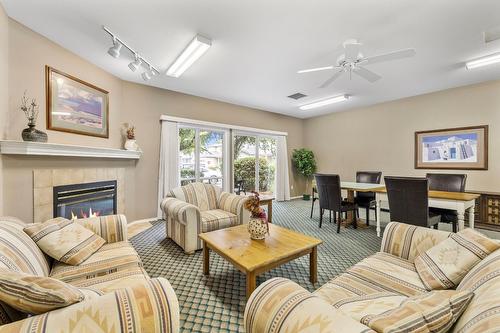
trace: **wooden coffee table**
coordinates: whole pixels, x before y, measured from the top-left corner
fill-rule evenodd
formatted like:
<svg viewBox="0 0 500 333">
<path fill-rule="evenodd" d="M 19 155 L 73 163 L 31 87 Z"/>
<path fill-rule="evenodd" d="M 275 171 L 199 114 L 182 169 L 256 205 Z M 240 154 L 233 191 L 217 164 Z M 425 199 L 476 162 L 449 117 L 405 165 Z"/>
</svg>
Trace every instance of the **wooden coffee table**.
<svg viewBox="0 0 500 333">
<path fill-rule="evenodd" d="M 299 257 L 310 254 L 310 280 L 313 284 L 317 282 L 317 246 L 321 244 L 321 240 L 269 223 L 270 233 L 264 240 L 252 240 L 249 235 L 246 224 L 233 227 L 200 234 L 199 236 L 203 241 L 203 274 L 209 275 L 209 260 L 210 256 L 209 251 L 212 250 L 234 265 L 237 269 L 246 274 L 246 296 L 249 297 L 256 287 L 256 277 L 261 274 Z"/>
</svg>

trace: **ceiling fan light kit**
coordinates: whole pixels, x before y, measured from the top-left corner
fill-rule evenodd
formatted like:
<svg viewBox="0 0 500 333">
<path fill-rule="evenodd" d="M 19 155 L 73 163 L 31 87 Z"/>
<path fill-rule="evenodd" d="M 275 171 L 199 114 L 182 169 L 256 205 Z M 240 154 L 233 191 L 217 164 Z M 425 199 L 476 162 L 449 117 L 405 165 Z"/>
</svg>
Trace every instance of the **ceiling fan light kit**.
<svg viewBox="0 0 500 333">
<path fill-rule="evenodd" d="M 317 101 L 303 105 L 299 107 L 302 110 L 307 110 L 317 108 L 328 105 L 341 102 L 346 101 L 350 98 L 350 95 L 344 94 L 346 95 L 343 95 L 331 97 Z"/>
<path fill-rule="evenodd" d="M 416 53 L 414 49 L 406 49 L 369 57 L 365 57 L 360 51 L 362 44 L 354 39 L 350 39 L 342 43 L 345 51 L 344 54 L 339 57 L 336 65 L 327 66 L 308 69 L 298 70 L 298 74 L 327 70 L 332 70 L 336 72 L 319 87 L 321 88 L 326 88 L 344 73 L 349 73 L 349 77 L 351 78 L 353 73 L 361 77 L 370 82 L 374 82 L 380 79 L 381 76 L 365 68 L 364 66 L 387 61 L 410 57 L 414 56 Z"/>
</svg>

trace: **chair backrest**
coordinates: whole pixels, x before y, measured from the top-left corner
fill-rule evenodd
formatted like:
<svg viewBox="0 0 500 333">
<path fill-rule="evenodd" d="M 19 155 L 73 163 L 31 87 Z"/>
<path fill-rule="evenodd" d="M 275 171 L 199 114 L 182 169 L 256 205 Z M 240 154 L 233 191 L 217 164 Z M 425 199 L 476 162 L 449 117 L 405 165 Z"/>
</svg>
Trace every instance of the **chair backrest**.
<svg viewBox="0 0 500 333">
<path fill-rule="evenodd" d="M 316 174 L 314 175 L 316 182 L 316 189 L 319 196 L 320 208 L 332 210 L 336 211 L 340 211 L 342 198 L 341 195 L 341 190 L 340 179 L 339 175 L 333 174 Z"/>
<path fill-rule="evenodd" d="M 190 183 L 186 185 L 178 187 L 173 189 L 169 192 L 168 196 L 176 198 L 192 204 L 198 207 L 202 211 L 217 209 L 218 207 L 218 201 L 220 197 L 222 190 L 220 187 L 214 185 L 197 182 L 193 183 Z"/>
<path fill-rule="evenodd" d="M 359 183 L 367 183 L 380 184 L 381 178 L 382 176 L 382 172 L 376 171 L 357 171 L 356 174 L 356 182 Z M 357 192 L 356 195 L 359 198 L 367 198 L 373 200 L 375 199 L 375 193 L 371 192 Z"/>
<path fill-rule="evenodd" d="M 390 216 L 391 221 L 393 221 L 420 226 L 428 227 L 429 214 L 428 207 L 428 180 L 425 178 L 401 177 L 384 177 L 389 202 Z"/>
<path fill-rule="evenodd" d="M 429 182 L 429 189 L 438 191 L 459 192 L 464 192 L 465 190 L 467 174 L 453 174 L 433 173 L 429 173 L 425 175 Z"/>
</svg>

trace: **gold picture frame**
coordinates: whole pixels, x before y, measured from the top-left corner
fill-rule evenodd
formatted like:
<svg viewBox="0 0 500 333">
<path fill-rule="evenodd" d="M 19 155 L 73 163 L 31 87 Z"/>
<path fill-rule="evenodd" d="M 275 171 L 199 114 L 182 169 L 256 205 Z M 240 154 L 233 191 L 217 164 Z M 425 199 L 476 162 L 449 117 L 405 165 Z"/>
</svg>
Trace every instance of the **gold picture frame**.
<svg viewBox="0 0 500 333">
<path fill-rule="evenodd" d="M 108 91 L 91 84 L 68 74 L 48 66 L 45 67 L 46 79 L 46 113 L 47 129 L 64 132 L 104 138 L 109 138 L 109 108 Z"/>
</svg>

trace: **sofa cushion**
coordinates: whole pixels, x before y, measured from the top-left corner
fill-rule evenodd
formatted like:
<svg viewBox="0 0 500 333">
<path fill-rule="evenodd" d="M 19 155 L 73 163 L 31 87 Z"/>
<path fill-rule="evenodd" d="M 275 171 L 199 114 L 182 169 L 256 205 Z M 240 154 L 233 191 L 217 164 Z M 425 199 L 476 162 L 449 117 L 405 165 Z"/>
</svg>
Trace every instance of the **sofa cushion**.
<svg viewBox="0 0 500 333">
<path fill-rule="evenodd" d="M 500 249 L 491 254 L 474 267 L 462 280 L 457 289 L 474 292 L 475 296 L 455 326 L 452 332 L 469 333 L 492 332 L 500 326 Z"/>
<path fill-rule="evenodd" d="M 469 303 L 474 294 L 467 291 L 442 290 L 438 291 L 434 291 L 420 295 L 410 297 L 402 301 L 400 305 L 393 309 L 376 314 L 368 314 L 363 317 L 360 322 L 381 333 L 431 332 L 436 333 L 443 333 L 448 331 L 463 312 Z"/>
<path fill-rule="evenodd" d="M 463 230 L 456 234 L 452 234 L 450 237 L 436 245 L 419 256 L 415 260 L 415 266 L 420 277 L 428 290 L 444 289 L 455 288 L 466 274 L 477 264 L 488 255 L 500 247 L 500 244 L 473 230 L 468 228 Z"/>
<path fill-rule="evenodd" d="M 201 212 L 202 227 L 202 232 L 207 232 L 221 229 L 237 225 L 238 223 L 238 217 L 234 214 L 224 210 L 218 209 L 214 209 Z"/>
<path fill-rule="evenodd" d="M 415 269 L 414 264 L 409 261 L 387 253 L 379 252 L 374 255 L 365 259 L 349 269 L 344 273 L 324 285 L 314 293 L 332 304 L 348 297 L 369 295 L 382 292 L 390 292 L 408 296 L 416 295 L 427 292 Z"/>
<path fill-rule="evenodd" d="M 11 270 L 39 276 L 48 276 L 50 269 L 49 263 L 43 253 L 36 244 L 22 229 L 28 225 L 16 219 L 0 217 L 0 267 L 6 268 Z"/>
<path fill-rule="evenodd" d="M 131 245 L 127 242 L 115 242 L 117 243 L 106 244 L 102 247 L 85 261 L 77 266 L 70 265 L 60 262 L 55 263 L 50 274 L 50 276 L 71 284 L 78 287 L 93 287 L 100 288 L 121 278 L 135 277 L 148 277 L 142 268 L 142 263 L 137 253 Z"/>
<path fill-rule="evenodd" d="M 407 297 L 400 294 L 389 292 L 381 292 L 368 295 L 348 297 L 333 304 L 333 306 L 352 318 L 360 322 L 361 322 L 364 317 L 368 315 L 377 315 L 397 308 Z"/>
<path fill-rule="evenodd" d="M 202 211 L 217 209 L 217 204 L 221 191 L 219 187 L 209 184 L 195 182 L 179 187 L 175 188 L 170 191 L 169 196 L 175 197 L 179 199 L 192 204 L 198 207 Z"/>
<path fill-rule="evenodd" d="M 11 271 L 6 269 L 0 269 L 0 300 L 14 308 L 23 312 L 31 314 L 38 314 L 47 312 L 58 308 L 65 307 L 83 300 L 85 296 L 78 289 L 62 281 L 48 277 L 31 275 L 23 273 Z"/>
<path fill-rule="evenodd" d="M 40 223 L 24 228 L 24 230 L 46 254 L 59 261 L 73 265 L 78 265 L 98 250 L 106 241 L 92 231 L 72 221 L 62 218 L 55 218 L 44 223 Z"/>
</svg>

